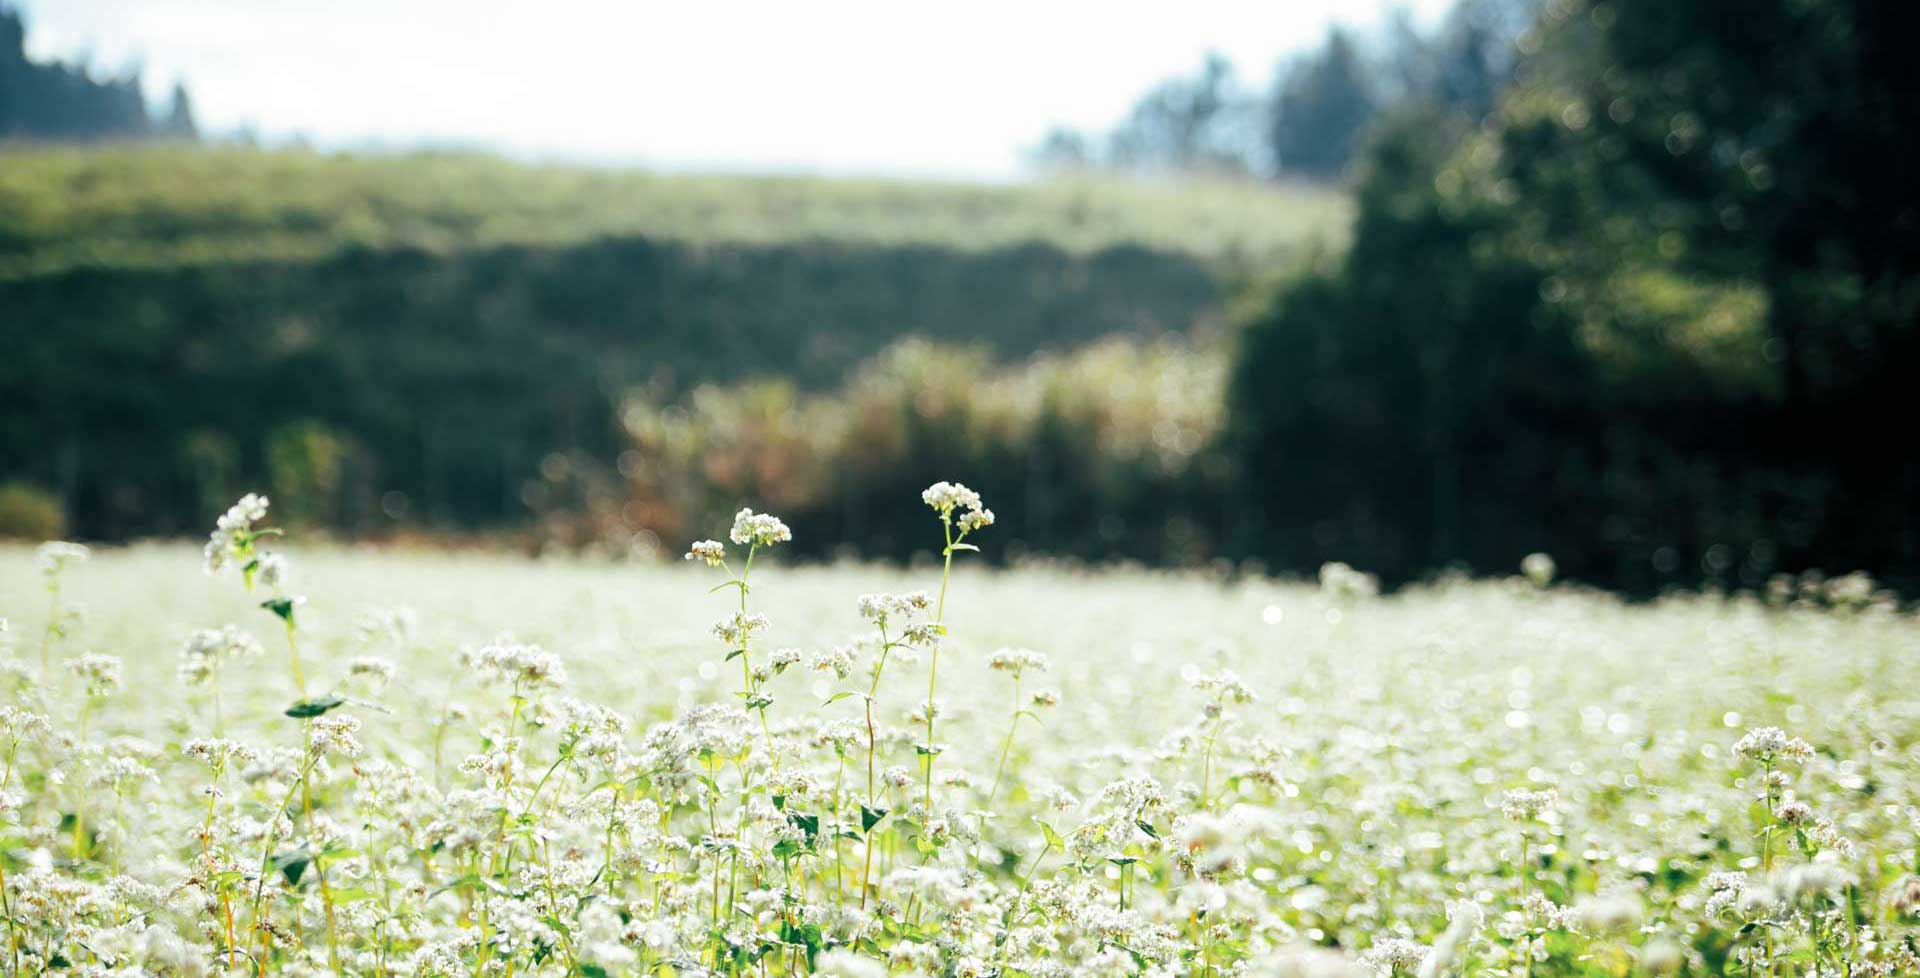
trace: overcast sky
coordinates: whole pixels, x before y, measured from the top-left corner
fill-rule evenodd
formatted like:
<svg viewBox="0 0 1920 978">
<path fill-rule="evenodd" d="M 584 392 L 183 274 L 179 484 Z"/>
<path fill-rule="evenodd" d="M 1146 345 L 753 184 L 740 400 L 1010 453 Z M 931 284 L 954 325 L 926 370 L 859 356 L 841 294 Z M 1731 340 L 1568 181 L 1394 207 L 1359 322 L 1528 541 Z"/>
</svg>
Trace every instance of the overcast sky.
<svg viewBox="0 0 1920 978">
<path fill-rule="evenodd" d="M 630 0 L 14 0 L 27 14 L 30 52 L 39 58 L 88 56 L 99 69 L 140 63 L 149 92 L 159 98 L 178 78 L 189 84 L 203 128 L 222 130 L 248 123 L 269 138 L 300 134 L 328 147 L 435 145 L 487 148 L 524 156 L 679 168 L 927 175 L 993 179 L 1018 175 L 1023 154 L 1054 122 L 1099 129 L 1121 117 L 1136 96 L 1160 77 L 1193 70 L 1206 50 L 1218 49 L 1234 60 L 1244 81 L 1266 86 L 1279 55 L 1316 43 L 1335 20 L 1365 28 L 1380 24 L 1387 8 L 1370 0 L 1188 0 L 1150 4 L 1119 0 L 979 0 L 948 2 L 842 0 L 654 3 Z M 1407 0 L 1423 24 L 1437 20 L 1448 0 Z"/>
</svg>

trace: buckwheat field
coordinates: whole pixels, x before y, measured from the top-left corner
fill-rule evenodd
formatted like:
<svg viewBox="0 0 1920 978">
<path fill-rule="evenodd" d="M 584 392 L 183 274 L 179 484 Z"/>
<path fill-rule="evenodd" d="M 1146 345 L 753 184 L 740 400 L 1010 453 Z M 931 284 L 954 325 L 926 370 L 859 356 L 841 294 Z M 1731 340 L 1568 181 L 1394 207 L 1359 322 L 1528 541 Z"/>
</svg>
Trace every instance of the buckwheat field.
<svg viewBox="0 0 1920 978">
<path fill-rule="evenodd" d="M 1446 581 L 1382 597 L 1364 572 L 1329 564 L 1316 584 L 1140 571 L 986 570 L 994 516 L 964 485 L 927 489 L 927 566 L 782 567 L 783 522 L 745 510 L 673 567 L 323 548 L 277 530 L 267 500 L 249 495 L 221 519 L 204 552 L 167 544 L 92 552 L 68 543 L 0 552 L 4 703 L 0 710 L 0 868 L 4 868 L 4 965 L 11 975 L 348 975 L 1345 976 L 1899 975 L 1919 972 L 1920 621 L 1863 577 L 1780 581 L 1764 595 L 1688 594 L 1641 605 L 1554 582 L 1551 559 L 1536 554 L 1509 580 Z"/>
</svg>

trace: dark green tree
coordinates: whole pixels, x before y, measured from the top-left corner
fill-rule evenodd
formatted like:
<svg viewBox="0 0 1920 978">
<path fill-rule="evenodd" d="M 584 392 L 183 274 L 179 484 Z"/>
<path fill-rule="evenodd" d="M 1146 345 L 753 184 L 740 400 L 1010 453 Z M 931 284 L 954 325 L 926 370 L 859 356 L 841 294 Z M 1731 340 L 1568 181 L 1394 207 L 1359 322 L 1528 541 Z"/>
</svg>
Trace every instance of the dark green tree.
<svg viewBox="0 0 1920 978">
<path fill-rule="evenodd" d="M 1339 27 L 1330 30 L 1325 43 L 1318 51 L 1296 58 L 1282 73 L 1268 108 L 1267 141 L 1272 161 L 1280 174 L 1329 179 L 1343 172 L 1353 157 L 1380 104 L 1373 75 L 1351 33 Z"/>
<path fill-rule="evenodd" d="M 1331 271 L 1308 275 L 1247 326 L 1233 391 L 1237 442 L 1256 550 L 1300 566 L 1337 556 L 1405 577 L 1452 563 L 1502 571 L 1528 549 L 1549 548 L 1575 573 L 1634 589 L 1709 576 L 1752 585 L 1772 570 L 1819 566 L 1913 576 L 1920 561 L 1920 466 L 1873 433 L 1907 412 L 1905 387 L 1920 361 L 1920 196 L 1910 178 L 1920 131 L 1912 72 L 1902 64 L 1907 7 L 1864 0 L 1665 0 L 1550 3 L 1523 38 L 1519 81 L 1486 126 L 1450 128 L 1418 115 L 1391 121 L 1364 163 L 1353 247 Z"/>
</svg>

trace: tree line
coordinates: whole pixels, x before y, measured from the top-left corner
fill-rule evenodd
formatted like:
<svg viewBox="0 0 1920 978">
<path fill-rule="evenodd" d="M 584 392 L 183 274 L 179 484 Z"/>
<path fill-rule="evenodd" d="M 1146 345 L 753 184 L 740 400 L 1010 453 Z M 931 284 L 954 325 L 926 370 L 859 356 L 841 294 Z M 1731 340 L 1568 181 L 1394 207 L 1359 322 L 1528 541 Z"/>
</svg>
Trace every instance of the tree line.
<svg viewBox="0 0 1920 978">
<path fill-rule="evenodd" d="M 1436 105 L 1449 114 L 1481 119 L 1493 109 L 1497 95 L 1512 81 L 1517 61 L 1516 43 L 1531 20 L 1537 0 L 1461 0 L 1435 30 L 1423 31 L 1402 7 L 1377 37 L 1366 37 L 1335 24 L 1318 47 L 1283 58 L 1264 92 L 1243 82 L 1225 56 L 1210 52 L 1193 74 L 1168 79 L 1152 87 L 1111 131 L 1096 134 L 1057 126 L 1031 152 L 1041 168 L 1106 168 L 1124 171 L 1181 174 L 1218 174 L 1326 181 L 1343 177 L 1378 124 L 1409 105 Z"/>
<path fill-rule="evenodd" d="M 1282 288 L 1241 330 L 1228 403 L 1246 549 L 1293 567 L 1330 553 L 1401 580 L 1445 566 L 1501 569 L 1529 550 L 1549 550 L 1574 575 L 1639 590 L 1703 578 L 1750 584 L 1777 570 L 1865 568 L 1913 584 L 1920 575 L 1920 458 L 1912 450 L 1912 382 L 1920 362 L 1920 97 L 1908 45 L 1917 27 L 1911 6 L 1883 0 L 1550 0 L 1515 42 L 1516 70 L 1489 117 L 1447 110 L 1443 91 L 1378 123 L 1357 166 L 1357 220 L 1350 250 Z"/>
<path fill-rule="evenodd" d="M 175 84 L 167 106 L 151 109 L 142 92 L 137 70 L 98 80 L 90 68 L 79 63 L 35 62 L 26 52 L 26 24 L 20 12 L 0 3 L 0 138 L 63 141 L 140 138 L 194 140 L 198 134 L 190 96 L 184 84 Z"/>
</svg>

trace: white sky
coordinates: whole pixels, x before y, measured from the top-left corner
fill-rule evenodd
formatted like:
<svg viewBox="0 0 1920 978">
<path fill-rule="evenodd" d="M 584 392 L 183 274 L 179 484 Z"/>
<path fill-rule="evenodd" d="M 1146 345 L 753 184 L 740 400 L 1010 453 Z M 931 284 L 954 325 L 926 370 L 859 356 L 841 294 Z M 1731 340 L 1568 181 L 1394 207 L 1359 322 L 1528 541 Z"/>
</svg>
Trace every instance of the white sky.
<svg viewBox="0 0 1920 978">
<path fill-rule="evenodd" d="M 1335 20 L 1364 28 L 1380 24 L 1387 8 L 1380 0 L 1057 0 L 948 0 L 789 0 L 662 3 L 626 0 L 17 0 L 27 19 L 29 51 L 37 58 L 86 56 L 103 71 L 140 63 L 149 92 L 157 98 L 178 78 L 187 81 L 203 127 L 221 131 L 248 123 L 270 139 L 299 134 L 327 147 L 468 146 L 518 155 L 675 168 L 1007 178 L 1019 174 L 1022 155 L 1054 122 L 1098 130 L 1121 118 L 1136 96 L 1162 77 L 1193 71 L 1209 48 L 1233 58 L 1244 82 L 1265 87 L 1281 54 L 1315 44 Z M 1435 23 L 1449 0 L 1407 0 L 1420 22 Z"/>
</svg>

